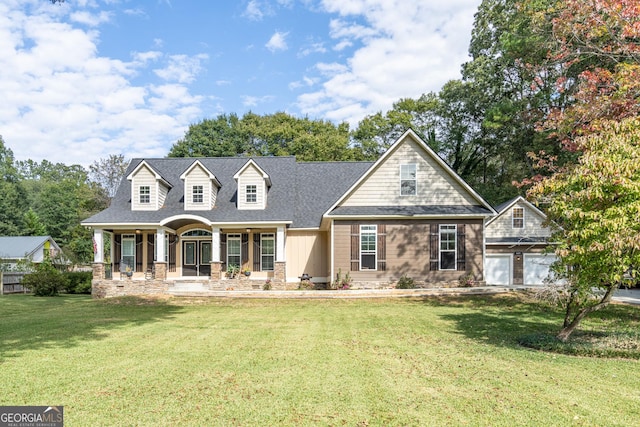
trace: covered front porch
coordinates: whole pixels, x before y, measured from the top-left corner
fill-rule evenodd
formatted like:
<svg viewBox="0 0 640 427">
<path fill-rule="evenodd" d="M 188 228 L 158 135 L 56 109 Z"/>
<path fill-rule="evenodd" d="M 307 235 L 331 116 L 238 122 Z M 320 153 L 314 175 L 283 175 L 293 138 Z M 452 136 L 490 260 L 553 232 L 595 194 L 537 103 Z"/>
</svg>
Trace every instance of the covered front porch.
<svg viewBox="0 0 640 427">
<path fill-rule="evenodd" d="M 166 293 L 173 288 L 188 285 L 212 290 L 257 289 L 268 283 L 276 289 L 286 287 L 286 263 L 285 258 L 286 224 L 209 224 L 204 221 L 185 217 L 170 219 L 156 226 L 140 224 L 129 226 L 93 227 L 94 258 L 93 269 L 93 293 L 95 297 L 125 295 Z"/>
</svg>

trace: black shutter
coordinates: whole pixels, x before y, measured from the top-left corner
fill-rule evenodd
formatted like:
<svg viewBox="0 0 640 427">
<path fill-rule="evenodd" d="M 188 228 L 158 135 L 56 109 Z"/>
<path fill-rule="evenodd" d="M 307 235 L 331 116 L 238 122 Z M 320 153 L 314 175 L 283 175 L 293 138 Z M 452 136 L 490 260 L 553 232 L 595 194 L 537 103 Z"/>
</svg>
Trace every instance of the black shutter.
<svg viewBox="0 0 640 427">
<path fill-rule="evenodd" d="M 379 224 L 377 228 L 378 229 L 377 240 L 377 269 L 380 271 L 386 271 L 386 224 Z"/>
<path fill-rule="evenodd" d="M 154 263 L 155 257 L 155 250 L 154 241 L 155 235 L 153 234 L 148 234 L 147 237 L 147 267 L 145 268 L 149 269 L 152 268 Z"/>
<path fill-rule="evenodd" d="M 114 272 L 120 271 L 121 257 L 121 247 L 122 235 L 120 234 L 115 234 L 114 237 L 114 259 L 111 261 L 114 263 L 114 267 L 113 271 L 116 271 Z"/>
<path fill-rule="evenodd" d="M 227 235 L 225 234 L 221 234 L 220 237 L 220 250 L 221 266 L 221 270 L 226 273 L 227 251 Z"/>
<path fill-rule="evenodd" d="M 169 235 L 168 253 L 169 267 L 169 272 L 176 272 L 176 255 L 177 251 L 176 250 L 178 239 L 177 235 Z"/>
<path fill-rule="evenodd" d="M 359 234 L 359 224 L 351 224 L 351 260 L 350 267 L 351 271 L 359 271 L 360 262 L 359 257 L 360 259 Z"/>
<path fill-rule="evenodd" d="M 249 234 L 247 233 L 243 233 L 241 237 L 241 261 L 243 265 L 249 261 Z"/>
<path fill-rule="evenodd" d="M 261 236 L 258 232 L 253 235 L 253 270 L 256 271 L 260 271 L 261 265 L 260 252 L 261 254 Z"/>
<path fill-rule="evenodd" d="M 435 223 L 430 225 L 430 237 L 429 241 L 430 255 L 430 271 L 437 271 L 439 264 L 439 224 Z"/>
<path fill-rule="evenodd" d="M 142 237 L 144 237 L 140 234 L 136 234 L 135 243 L 136 264 L 135 269 L 136 272 L 141 272 L 143 271 L 142 267 L 143 267 L 142 261 L 143 247 Z"/>
<path fill-rule="evenodd" d="M 457 229 L 457 240 L 456 244 L 457 252 L 457 271 L 466 271 L 465 252 L 466 252 L 465 247 L 465 224 L 458 224 Z"/>
</svg>

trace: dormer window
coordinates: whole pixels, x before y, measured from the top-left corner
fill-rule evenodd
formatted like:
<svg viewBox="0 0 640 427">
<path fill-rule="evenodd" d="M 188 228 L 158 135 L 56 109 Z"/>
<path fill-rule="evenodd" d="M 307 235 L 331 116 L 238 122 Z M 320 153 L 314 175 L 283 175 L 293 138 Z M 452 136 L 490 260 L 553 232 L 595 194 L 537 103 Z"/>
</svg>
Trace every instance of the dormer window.
<svg viewBox="0 0 640 427">
<path fill-rule="evenodd" d="M 192 189 L 192 200 L 194 204 L 199 204 L 203 203 L 204 199 L 204 189 L 202 185 L 194 185 Z"/>
<path fill-rule="evenodd" d="M 515 229 L 520 229 L 524 228 L 524 208 L 520 207 L 514 207 L 512 211 L 512 227 Z"/>
<path fill-rule="evenodd" d="M 255 185 L 247 185 L 246 188 L 246 203 L 257 203 L 257 186 Z"/>
<path fill-rule="evenodd" d="M 142 204 L 149 204 L 150 202 L 150 186 L 140 186 L 139 189 L 139 203 Z"/>
</svg>

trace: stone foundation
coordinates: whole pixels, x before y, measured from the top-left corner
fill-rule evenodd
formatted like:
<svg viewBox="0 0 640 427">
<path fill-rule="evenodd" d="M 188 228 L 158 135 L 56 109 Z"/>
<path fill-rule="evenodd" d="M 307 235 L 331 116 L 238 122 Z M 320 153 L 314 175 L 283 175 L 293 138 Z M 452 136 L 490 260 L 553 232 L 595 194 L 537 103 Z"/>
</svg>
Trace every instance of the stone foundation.
<svg viewBox="0 0 640 427">
<path fill-rule="evenodd" d="M 97 299 L 102 298 L 107 298 L 123 296 L 161 295 L 166 293 L 169 287 L 169 283 L 165 281 L 157 279 L 151 280 L 127 280 L 92 280 L 92 297 Z"/>
</svg>

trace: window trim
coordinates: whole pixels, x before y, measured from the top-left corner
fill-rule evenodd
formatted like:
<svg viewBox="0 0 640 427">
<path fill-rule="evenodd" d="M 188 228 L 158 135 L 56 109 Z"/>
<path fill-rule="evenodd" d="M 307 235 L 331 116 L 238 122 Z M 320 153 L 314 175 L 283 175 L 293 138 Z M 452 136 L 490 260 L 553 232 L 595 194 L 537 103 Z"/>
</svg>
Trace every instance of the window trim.
<svg viewBox="0 0 640 427">
<path fill-rule="evenodd" d="M 140 204 L 149 205 L 151 202 L 151 187 L 148 185 L 141 185 L 138 187 L 139 203 Z M 145 199 L 147 200 L 143 200 L 143 196 Z"/>
<path fill-rule="evenodd" d="M 361 224 L 359 228 L 359 271 L 377 271 L 378 257 L 377 250 L 378 252 L 378 228 L 377 224 Z M 373 236 L 373 249 L 363 249 L 363 235 Z M 374 260 L 373 264 L 374 268 L 363 268 L 363 256 L 370 256 L 373 255 Z"/>
<path fill-rule="evenodd" d="M 122 263 L 126 264 L 131 270 L 131 271 L 135 271 L 136 263 L 136 234 L 121 234 L 121 259 Z M 125 253 L 124 254 L 125 241 L 129 241 L 132 242 L 133 254 L 131 255 L 126 255 L 129 258 L 133 259 L 132 266 L 125 262 Z"/>
<path fill-rule="evenodd" d="M 400 196 L 417 196 L 417 163 L 408 163 L 406 164 L 400 164 Z M 403 183 L 406 182 L 413 182 L 413 192 L 404 194 L 403 190 L 404 188 Z M 413 178 L 409 178 L 403 177 L 403 170 L 407 167 L 413 167 Z M 411 175 L 410 171 L 408 175 Z"/>
<path fill-rule="evenodd" d="M 457 242 L 458 232 L 458 228 L 456 224 L 439 224 L 438 235 L 438 266 L 439 270 L 446 271 L 457 271 L 458 251 Z M 453 245 L 453 249 L 442 249 L 443 238 L 443 232 L 448 234 L 453 230 L 453 238 L 452 240 Z M 442 257 L 443 253 L 453 253 L 454 257 L 452 265 L 452 268 L 442 268 Z M 452 241 L 447 240 L 448 242 Z"/>
<path fill-rule="evenodd" d="M 245 203 L 250 204 L 255 204 L 258 202 L 257 197 L 257 187 L 259 187 L 255 184 L 249 184 L 245 185 Z M 251 197 L 252 200 L 250 200 L 250 195 Z"/>
<path fill-rule="evenodd" d="M 275 237 L 275 233 L 260 233 L 260 271 L 275 271 L 275 258 L 276 252 Z M 266 254 L 263 252 L 264 246 L 264 240 L 269 240 L 273 241 L 273 254 Z M 263 257 L 273 257 L 273 269 L 265 269 L 263 263 Z"/>
<path fill-rule="evenodd" d="M 512 228 L 515 229 L 524 229 L 525 217 L 524 207 L 517 206 L 512 208 L 511 214 L 512 220 Z M 516 211 L 521 212 L 521 216 L 517 217 L 516 216 Z M 516 225 L 516 221 L 520 221 L 521 226 Z"/>
<path fill-rule="evenodd" d="M 242 264 L 242 235 L 239 233 L 226 234 L 226 252 L 225 257 L 227 266 L 236 265 L 241 268 Z M 238 264 L 232 263 L 229 261 L 230 254 L 229 256 L 229 250 L 231 245 L 228 243 L 232 241 L 238 241 L 239 243 L 238 247 L 239 251 L 237 255 L 235 254 L 230 256 L 236 256 L 240 259 Z"/>
<path fill-rule="evenodd" d="M 204 202 L 204 186 L 202 185 L 192 185 L 192 203 L 195 204 L 203 204 Z M 197 195 L 199 199 L 198 201 L 197 199 Z"/>
</svg>

